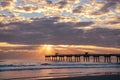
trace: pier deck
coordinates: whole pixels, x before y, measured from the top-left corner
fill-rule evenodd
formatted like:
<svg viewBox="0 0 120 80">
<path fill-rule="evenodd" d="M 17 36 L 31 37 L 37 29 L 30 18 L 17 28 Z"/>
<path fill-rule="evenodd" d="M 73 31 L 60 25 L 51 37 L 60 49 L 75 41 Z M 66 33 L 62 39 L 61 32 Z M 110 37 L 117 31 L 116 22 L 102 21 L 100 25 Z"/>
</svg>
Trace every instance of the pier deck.
<svg viewBox="0 0 120 80">
<path fill-rule="evenodd" d="M 91 58 L 92 56 L 93 62 L 100 62 L 100 57 L 103 57 L 104 58 L 104 62 L 111 63 L 111 58 L 113 55 L 116 59 L 116 62 L 119 63 L 120 63 L 120 54 L 88 54 L 88 52 L 84 53 L 86 54 L 60 54 L 56 53 L 55 55 L 45 55 L 45 60 L 50 61 L 70 61 L 68 62 L 72 61 L 76 62 L 80 62 L 81 60 L 81 57 L 84 57 L 82 58 L 83 60 L 81 61 L 87 62 L 91 61 L 90 60 L 90 56 Z"/>
</svg>

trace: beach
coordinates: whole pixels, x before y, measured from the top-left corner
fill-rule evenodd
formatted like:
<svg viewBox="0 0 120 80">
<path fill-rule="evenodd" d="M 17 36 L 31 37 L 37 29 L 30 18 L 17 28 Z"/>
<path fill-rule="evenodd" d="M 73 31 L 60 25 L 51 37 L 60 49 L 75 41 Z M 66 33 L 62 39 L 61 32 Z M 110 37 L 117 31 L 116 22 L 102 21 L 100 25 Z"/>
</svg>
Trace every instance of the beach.
<svg viewBox="0 0 120 80">
<path fill-rule="evenodd" d="M 102 75 L 98 76 L 88 76 L 74 77 L 70 77 L 58 78 L 44 79 L 35 79 L 38 80 L 120 80 L 120 75 Z"/>
</svg>

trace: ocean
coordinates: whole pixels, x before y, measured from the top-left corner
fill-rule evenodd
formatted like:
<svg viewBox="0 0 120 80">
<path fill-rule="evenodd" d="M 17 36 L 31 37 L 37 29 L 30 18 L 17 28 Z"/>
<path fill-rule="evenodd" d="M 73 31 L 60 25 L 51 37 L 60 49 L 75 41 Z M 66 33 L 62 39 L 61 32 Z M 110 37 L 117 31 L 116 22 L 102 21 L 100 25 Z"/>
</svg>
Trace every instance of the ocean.
<svg viewBox="0 0 120 80">
<path fill-rule="evenodd" d="M 104 75 L 109 75 L 116 74 L 120 75 L 120 64 L 116 63 L 105 63 L 101 62 L 99 63 L 85 62 L 87 63 L 83 62 L 60 62 L 56 61 L 56 62 L 49 61 L 33 60 L 0 60 L 0 80 L 17 80 L 21 79 L 22 80 L 39 79 L 43 79 L 52 78 L 62 77 L 83 76 L 87 76 Z"/>
</svg>

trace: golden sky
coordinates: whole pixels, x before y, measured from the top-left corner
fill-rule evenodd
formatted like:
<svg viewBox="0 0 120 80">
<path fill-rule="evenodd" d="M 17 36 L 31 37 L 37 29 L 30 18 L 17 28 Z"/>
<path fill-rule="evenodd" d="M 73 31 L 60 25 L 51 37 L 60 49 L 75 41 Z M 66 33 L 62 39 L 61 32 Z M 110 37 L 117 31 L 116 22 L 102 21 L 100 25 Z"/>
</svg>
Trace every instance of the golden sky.
<svg viewBox="0 0 120 80">
<path fill-rule="evenodd" d="M 30 59 L 34 58 L 38 58 L 45 55 L 46 54 L 53 54 L 56 52 L 68 54 L 69 53 L 83 53 L 89 51 L 87 52 L 94 53 L 119 53 L 120 51 L 120 0 L 0 0 L 0 57 L 4 59 L 7 58 L 15 59 L 18 58 L 26 58 Z"/>
</svg>

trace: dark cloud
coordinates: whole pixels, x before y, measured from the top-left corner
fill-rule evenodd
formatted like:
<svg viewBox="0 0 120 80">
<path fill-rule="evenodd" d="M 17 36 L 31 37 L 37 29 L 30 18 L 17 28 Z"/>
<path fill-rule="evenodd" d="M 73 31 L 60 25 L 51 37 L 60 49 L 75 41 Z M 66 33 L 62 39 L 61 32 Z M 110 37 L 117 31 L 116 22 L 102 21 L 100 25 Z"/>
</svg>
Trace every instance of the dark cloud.
<svg viewBox="0 0 120 80">
<path fill-rule="evenodd" d="M 112 46 L 117 47 L 115 46 L 120 47 L 120 35 L 119 37 L 120 33 L 120 29 L 113 29 L 115 30 L 111 29 L 101 28 L 97 28 L 95 29 L 90 30 L 90 32 L 86 33 L 88 40 L 89 42 L 90 40 L 90 43 L 94 44 L 92 43 L 102 46 L 108 46 L 108 45 L 112 47 Z"/>
<path fill-rule="evenodd" d="M 62 1 L 58 1 L 60 2 L 56 3 L 60 5 L 59 8 L 63 8 L 67 3 L 68 2 L 64 0 Z"/>
<path fill-rule="evenodd" d="M 119 24 L 120 22 L 120 21 L 110 21 L 106 24 Z"/>
<path fill-rule="evenodd" d="M 49 4 L 52 4 L 52 1 L 48 0 L 45 1 Z"/>
<path fill-rule="evenodd" d="M 20 44 L 53 44 L 63 44 L 86 45 L 97 45 L 102 46 L 119 47 L 120 45 L 119 43 L 120 39 L 120 30 L 118 29 L 114 30 L 116 29 L 98 28 L 96 28 L 88 31 L 85 33 L 84 34 L 84 30 L 76 29 L 74 29 L 75 25 L 84 26 L 88 26 L 94 23 L 92 22 L 80 22 L 76 24 L 68 22 L 66 23 L 56 23 L 59 18 L 60 17 L 55 17 L 51 18 L 43 18 L 33 19 L 34 21 L 30 23 L 22 22 L 16 22 L 8 24 L 7 25 L 8 27 L 15 26 L 16 26 L 16 28 L 8 30 L 0 30 L 0 42 L 6 42 Z"/>
<path fill-rule="evenodd" d="M 0 27 L 3 27 L 4 25 L 4 24 L 0 22 Z"/>
<path fill-rule="evenodd" d="M 4 2 L 0 2 L 0 6 L 2 7 L 6 7 L 10 5 L 10 1 L 2 1 Z"/>
<path fill-rule="evenodd" d="M 81 13 L 82 9 L 82 6 L 78 6 L 73 9 L 73 13 Z"/>
<path fill-rule="evenodd" d="M 105 0 L 104 5 L 102 8 L 97 11 L 96 11 L 91 14 L 98 15 L 104 13 L 106 13 L 110 11 L 112 7 L 114 9 L 119 5 L 120 7 L 120 0 Z"/>
<path fill-rule="evenodd" d="M 36 55 L 35 53 L 23 53 L 21 52 L 22 53 L 18 52 L 14 53 L 16 52 L 12 53 L 14 52 L 10 52 L 8 53 L 4 53 L 0 54 L 0 59 L 26 59 L 24 60 L 29 59 L 29 60 L 32 59 L 40 59 L 41 58 L 40 55 Z"/>
<path fill-rule="evenodd" d="M 80 27 L 89 26 L 95 23 L 93 22 L 79 22 L 75 24 L 76 27 Z"/>
</svg>

